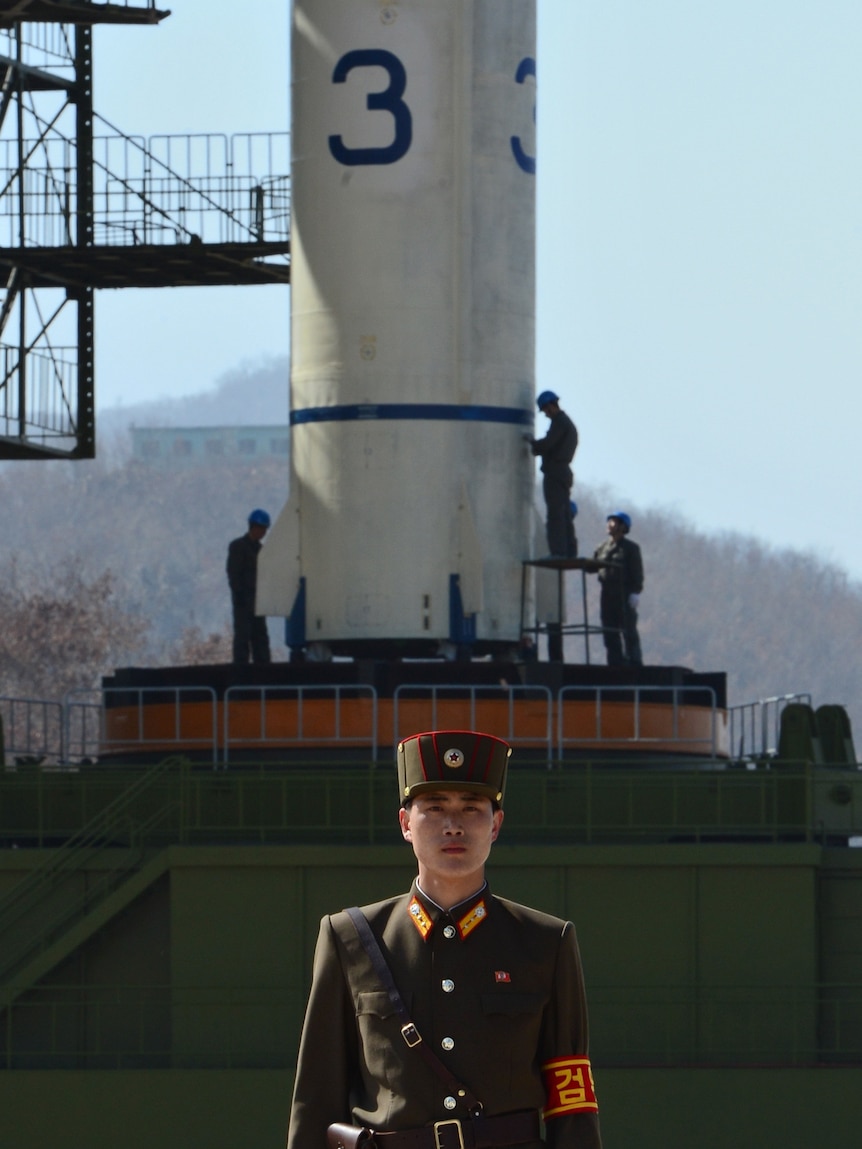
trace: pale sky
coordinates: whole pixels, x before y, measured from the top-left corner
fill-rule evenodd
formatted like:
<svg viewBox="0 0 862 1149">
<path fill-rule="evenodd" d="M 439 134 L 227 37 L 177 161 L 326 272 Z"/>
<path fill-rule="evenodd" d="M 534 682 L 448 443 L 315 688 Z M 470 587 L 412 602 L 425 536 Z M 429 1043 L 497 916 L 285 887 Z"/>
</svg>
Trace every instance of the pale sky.
<svg viewBox="0 0 862 1149">
<path fill-rule="evenodd" d="M 575 470 L 580 482 L 613 486 L 621 504 L 673 508 L 703 530 L 749 532 L 776 546 L 812 550 L 862 580 L 862 535 L 853 529 L 862 509 L 855 441 L 860 413 L 862 270 L 862 6 L 859 0 L 538 0 L 538 384 L 557 390 L 582 434 Z M 247 0 L 240 10 L 226 0 L 172 0 L 173 13 L 158 29 L 95 29 L 95 108 L 122 129 L 135 133 L 287 130 L 289 93 L 288 0 Z M 96 312 L 97 394 L 99 407 L 207 390 L 225 370 L 262 356 L 288 354 L 289 292 L 282 288 L 99 293 Z"/>
</svg>

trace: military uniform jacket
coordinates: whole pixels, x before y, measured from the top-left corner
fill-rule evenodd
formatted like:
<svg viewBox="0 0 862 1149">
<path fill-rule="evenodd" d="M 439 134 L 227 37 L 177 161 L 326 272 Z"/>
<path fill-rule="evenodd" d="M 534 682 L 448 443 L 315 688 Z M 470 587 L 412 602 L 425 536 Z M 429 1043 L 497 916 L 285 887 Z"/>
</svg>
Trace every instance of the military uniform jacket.
<svg viewBox="0 0 862 1149">
<path fill-rule="evenodd" d="M 491 895 L 488 888 L 446 913 L 424 896 L 415 884 L 409 894 L 363 908 L 414 1023 L 428 1046 L 483 1104 L 487 1116 L 532 1109 L 545 1113 L 546 1140 L 557 1149 L 595 1149 L 600 1146 L 597 1111 L 588 1061 L 588 1022 L 580 958 L 573 924 Z M 326 1128 L 332 1121 L 356 1124 L 380 1131 L 399 1131 L 467 1115 L 462 1102 L 453 1101 L 445 1084 L 401 1035 L 401 1023 L 346 912 L 323 918 L 314 958 L 313 979 L 300 1046 L 287 1149 L 324 1149 Z"/>
</svg>

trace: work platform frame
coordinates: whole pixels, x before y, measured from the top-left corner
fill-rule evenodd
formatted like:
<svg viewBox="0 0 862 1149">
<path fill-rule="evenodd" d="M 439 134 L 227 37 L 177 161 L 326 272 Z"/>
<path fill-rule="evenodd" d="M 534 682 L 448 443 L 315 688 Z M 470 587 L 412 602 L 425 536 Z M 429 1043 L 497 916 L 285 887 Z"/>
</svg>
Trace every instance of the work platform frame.
<svg viewBox="0 0 862 1149">
<path fill-rule="evenodd" d="M 623 633 L 620 628 L 611 628 L 590 623 L 586 574 L 597 574 L 600 570 L 617 564 L 592 558 L 548 556 L 543 558 L 528 559 L 522 562 L 520 629 L 522 641 L 527 636 L 533 636 L 537 640 L 543 633 L 548 639 L 548 660 L 552 662 L 564 662 L 563 643 L 565 635 L 582 636 L 584 640 L 585 665 L 591 665 L 590 636 L 603 637 L 608 633 Z M 557 606 L 557 621 L 536 622 L 528 626 L 528 568 L 555 572 L 557 576 L 556 600 Z M 578 571 L 581 576 L 582 623 L 565 623 L 565 575 L 566 571 Z"/>
<path fill-rule="evenodd" d="M 95 291 L 103 288 L 240 285 L 290 282 L 288 132 L 242 136 L 247 156 L 235 154 L 233 137 L 157 137 L 157 144 L 124 134 L 97 115 L 93 106 L 93 29 L 96 24 L 155 25 L 170 14 L 150 0 L 98 3 L 87 0 L 0 0 L 0 373 L 0 459 L 86 459 L 95 456 Z M 104 123 L 109 133 L 97 136 L 96 125 Z"/>
</svg>

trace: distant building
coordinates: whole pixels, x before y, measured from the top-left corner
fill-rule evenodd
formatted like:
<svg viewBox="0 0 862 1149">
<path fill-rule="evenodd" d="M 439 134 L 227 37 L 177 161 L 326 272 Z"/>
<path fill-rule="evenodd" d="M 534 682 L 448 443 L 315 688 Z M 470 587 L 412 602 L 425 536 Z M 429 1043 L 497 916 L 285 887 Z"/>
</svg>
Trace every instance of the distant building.
<svg viewBox="0 0 862 1149">
<path fill-rule="evenodd" d="M 245 463 L 277 457 L 287 459 L 289 452 L 289 427 L 276 425 L 254 426 L 164 427 L 131 427 L 133 458 L 140 462 L 162 468 L 180 466 L 203 466 L 216 462 L 233 461 Z"/>
</svg>

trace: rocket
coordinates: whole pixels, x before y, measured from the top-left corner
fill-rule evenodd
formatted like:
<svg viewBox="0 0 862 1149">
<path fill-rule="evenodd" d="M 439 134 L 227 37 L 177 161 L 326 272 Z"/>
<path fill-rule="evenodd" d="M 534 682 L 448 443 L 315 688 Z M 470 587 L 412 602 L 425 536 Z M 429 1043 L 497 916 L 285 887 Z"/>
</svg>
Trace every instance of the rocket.
<svg viewBox="0 0 862 1149">
<path fill-rule="evenodd" d="M 289 497 L 259 558 L 257 612 L 287 618 L 287 644 L 316 656 L 503 652 L 518 645 L 521 622 L 522 567 L 533 537 L 534 463 L 523 436 L 533 428 L 535 385 L 535 0 L 294 0 L 291 25 L 292 107 L 291 465 Z"/>
</svg>

